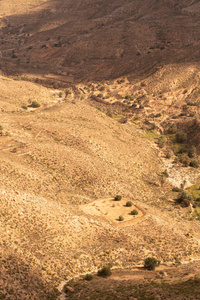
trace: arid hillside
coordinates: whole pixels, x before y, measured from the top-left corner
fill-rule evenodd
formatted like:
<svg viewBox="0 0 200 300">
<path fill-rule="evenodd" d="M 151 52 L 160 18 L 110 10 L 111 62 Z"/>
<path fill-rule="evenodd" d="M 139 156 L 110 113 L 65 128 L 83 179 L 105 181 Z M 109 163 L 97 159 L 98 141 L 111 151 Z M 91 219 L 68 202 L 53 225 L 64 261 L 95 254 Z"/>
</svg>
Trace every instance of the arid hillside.
<svg viewBox="0 0 200 300">
<path fill-rule="evenodd" d="M 200 38 L 199 21 L 200 9 L 199 2 L 191 0 L 180 1 L 176 0 L 168 1 L 154 1 L 146 0 L 142 2 L 138 0 L 108 1 L 103 0 L 71 1 L 64 1 L 56 0 L 27 2 L 22 0 L 18 3 L 2 0 L 0 6 L 2 10 L 0 22 L 1 26 L 0 35 L 1 67 L 6 72 L 40 72 L 45 73 L 52 72 L 78 80 L 115 78 L 121 75 L 132 73 L 136 76 L 150 74 L 162 66 L 170 63 L 191 62 L 199 63 L 199 44 Z"/>
<path fill-rule="evenodd" d="M 164 150 L 159 148 L 155 142 L 159 138 L 158 134 L 141 129 L 141 124 L 145 124 L 142 116 L 139 124 L 133 118 L 123 123 L 121 119 L 126 117 L 127 110 L 118 104 L 109 106 L 102 102 L 95 101 L 89 93 L 90 87 L 80 85 L 63 89 L 48 88 L 19 78 L 1 76 L 0 83 L 1 134 L 0 138 L 1 204 L 0 212 L 1 218 L 1 296 L 10 299 L 57 299 L 56 287 L 75 276 L 89 272 L 94 272 L 104 265 L 110 264 L 114 268 L 130 268 L 143 265 L 144 258 L 152 255 L 158 258 L 162 264 L 170 265 L 179 261 L 186 262 L 199 258 L 199 228 L 198 211 L 176 204 L 176 193 L 171 190 L 173 186 L 180 186 L 186 177 L 191 184 L 198 184 L 198 169 L 190 167 L 185 168 L 180 164 L 171 169 L 171 164 L 174 158 L 167 160 L 163 157 Z M 134 85 L 127 80 L 120 84 L 121 92 L 130 86 L 130 93 Z M 114 197 L 118 194 L 123 196 L 121 201 L 115 201 Z M 111 82 L 107 85 L 111 89 L 117 84 Z M 163 178 L 166 167 L 170 175 Z M 124 220 L 120 222 L 119 216 L 123 216 Z M 133 210 L 137 211 L 137 215 L 132 215 Z M 131 201 L 130 207 L 125 204 Z M 131 115 L 136 116 L 134 110 Z"/>
<path fill-rule="evenodd" d="M 21 1 L 0 0 L 0 180 L 0 300 L 77 299 L 141 299 L 199 299 L 200 225 L 200 133 L 200 95 L 199 45 L 200 41 L 200 1 L 190 0 L 153 1 L 125 0 L 99 0 L 73 1 L 49 0 Z M 142 268 L 147 257 L 155 257 L 160 263 L 159 268 L 152 272 Z M 95 274 L 104 266 L 110 266 L 113 273 L 110 279 L 100 278 Z M 94 278 L 89 282 L 84 279 L 86 274 L 93 274 Z"/>
</svg>

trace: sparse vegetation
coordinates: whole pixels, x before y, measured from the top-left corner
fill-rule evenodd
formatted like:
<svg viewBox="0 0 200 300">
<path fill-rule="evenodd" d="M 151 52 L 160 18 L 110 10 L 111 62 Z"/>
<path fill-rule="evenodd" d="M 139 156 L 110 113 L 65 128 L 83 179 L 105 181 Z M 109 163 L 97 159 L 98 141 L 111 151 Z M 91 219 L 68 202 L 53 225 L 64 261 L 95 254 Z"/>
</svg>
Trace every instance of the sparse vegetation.
<svg viewBox="0 0 200 300">
<path fill-rule="evenodd" d="M 102 277 L 106 277 L 104 278 L 111 276 L 112 273 L 111 270 L 110 266 L 105 266 L 100 270 L 98 272 L 98 276 Z"/>
<path fill-rule="evenodd" d="M 200 167 L 199 166 L 198 162 L 194 159 L 193 158 L 190 162 L 190 166 L 196 168 Z"/>
<path fill-rule="evenodd" d="M 159 148 L 163 148 L 165 144 L 166 140 L 164 136 L 160 136 L 158 139 L 158 144 Z"/>
<path fill-rule="evenodd" d="M 187 139 L 187 133 L 183 131 L 178 131 L 176 134 L 176 139 L 177 143 L 184 143 Z"/>
<path fill-rule="evenodd" d="M 130 207 L 134 204 L 130 201 L 127 201 L 126 203 L 126 207 Z"/>
<path fill-rule="evenodd" d="M 122 198 L 122 196 L 120 195 L 116 195 L 114 199 L 116 201 L 120 201 Z"/>
<path fill-rule="evenodd" d="M 181 188 L 175 187 L 171 190 L 174 192 L 179 192 L 179 193 L 183 191 Z"/>
<path fill-rule="evenodd" d="M 29 107 L 36 108 L 40 107 L 40 104 L 36 101 L 32 101 L 31 105 L 29 105 Z"/>
<path fill-rule="evenodd" d="M 91 274 L 86 274 L 85 279 L 87 281 L 91 281 L 93 279 L 93 275 Z"/>
<path fill-rule="evenodd" d="M 179 193 L 178 197 L 177 202 L 182 204 L 187 207 L 191 205 L 189 204 L 194 204 L 194 200 L 193 196 L 189 193 L 185 191 L 183 191 Z"/>
<path fill-rule="evenodd" d="M 138 211 L 135 209 L 134 209 L 131 211 L 131 215 L 138 215 Z"/>
<path fill-rule="evenodd" d="M 124 217 L 120 215 L 118 220 L 120 221 L 124 221 Z"/>
<path fill-rule="evenodd" d="M 103 94 L 101 93 L 100 92 L 97 96 L 97 97 L 102 98 L 103 98 Z"/>
<path fill-rule="evenodd" d="M 144 264 L 144 268 L 146 268 L 148 270 L 155 270 L 156 267 L 160 265 L 160 261 L 159 261 L 154 257 L 149 257 L 145 259 Z"/>
</svg>

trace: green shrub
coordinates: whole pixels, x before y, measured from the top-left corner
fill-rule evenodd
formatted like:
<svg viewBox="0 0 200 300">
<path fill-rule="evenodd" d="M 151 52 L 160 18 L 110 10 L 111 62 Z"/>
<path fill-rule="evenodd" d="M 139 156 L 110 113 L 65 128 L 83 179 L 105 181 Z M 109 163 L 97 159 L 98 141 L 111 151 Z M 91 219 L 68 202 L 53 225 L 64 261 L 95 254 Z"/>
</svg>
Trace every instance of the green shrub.
<svg viewBox="0 0 200 300">
<path fill-rule="evenodd" d="M 98 276 L 104 277 L 108 277 L 111 276 L 112 272 L 111 271 L 110 266 L 105 266 L 100 270 L 98 270 Z"/>
<path fill-rule="evenodd" d="M 166 170 L 162 172 L 161 175 L 162 176 L 166 177 L 167 179 L 169 176 L 169 175 L 167 171 L 167 169 L 164 169 Z"/>
<path fill-rule="evenodd" d="M 26 105 L 23 105 L 20 107 L 24 109 L 27 110 L 27 106 Z"/>
<path fill-rule="evenodd" d="M 122 221 L 124 220 L 124 217 L 123 216 L 119 216 L 119 219 L 117 220 Z"/>
<path fill-rule="evenodd" d="M 144 262 L 144 268 L 146 268 L 148 270 L 155 270 L 155 266 L 156 267 L 160 265 L 160 260 L 159 262 L 156 258 L 152 257 L 149 257 L 145 259 Z"/>
<path fill-rule="evenodd" d="M 171 190 L 174 192 L 179 192 L 179 193 L 183 191 L 181 188 L 175 187 Z"/>
<path fill-rule="evenodd" d="M 189 203 L 193 204 L 194 203 L 194 199 L 192 195 L 189 193 L 185 191 L 182 191 L 178 196 L 177 202 L 180 203 L 181 203 L 185 206 L 187 207 L 191 204 Z"/>
<path fill-rule="evenodd" d="M 103 98 L 103 94 L 101 93 L 97 95 L 97 97 L 102 98 Z"/>
<path fill-rule="evenodd" d="M 165 144 L 165 137 L 164 136 L 160 136 L 158 139 L 158 144 L 159 148 L 163 148 Z"/>
<path fill-rule="evenodd" d="M 135 209 L 131 211 L 131 215 L 138 215 L 138 211 Z"/>
<path fill-rule="evenodd" d="M 199 166 L 198 162 L 197 161 L 193 159 L 193 160 L 190 161 L 190 165 L 191 167 L 198 168 Z"/>
<path fill-rule="evenodd" d="M 133 107 L 137 107 L 137 103 L 133 103 L 132 105 Z"/>
<path fill-rule="evenodd" d="M 187 105 L 192 106 L 198 106 L 200 104 L 198 102 L 194 102 L 191 101 L 187 102 Z"/>
<path fill-rule="evenodd" d="M 114 199 L 116 201 L 120 201 L 122 198 L 122 196 L 120 195 L 116 195 Z"/>
<path fill-rule="evenodd" d="M 178 115 L 181 116 L 187 116 L 187 112 L 182 112 Z"/>
<path fill-rule="evenodd" d="M 91 274 L 86 274 L 85 279 L 85 280 L 90 281 L 93 279 L 93 275 Z"/>
<path fill-rule="evenodd" d="M 171 152 L 172 151 L 168 150 L 166 152 L 166 158 L 169 159 L 171 158 Z"/>
<path fill-rule="evenodd" d="M 113 117 L 111 109 L 110 108 L 108 109 L 107 110 L 106 114 L 107 116 L 112 118 Z"/>
<path fill-rule="evenodd" d="M 130 207 L 134 204 L 130 201 L 127 201 L 126 203 L 126 207 Z"/>
<path fill-rule="evenodd" d="M 37 108 L 41 106 L 40 105 L 37 101 L 32 101 L 31 105 L 28 105 L 33 108 Z"/>
<path fill-rule="evenodd" d="M 196 151 L 196 147 L 195 146 L 191 146 L 191 147 L 188 152 L 188 156 L 191 158 L 193 158 L 195 155 Z"/>
<path fill-rule="evenodd" d="M 179 156 L 179 161 L 186 167 L 190 165 L 190 160 L 187 154 L 186 153 Z"/>
<path fill-rule="evenodd" d="M 187 139 L 187 133 L 186 133 L 183 131 L 178 131 L 176 134 L 176 139 L 177 143 L 184 143 Z"/>
</svg>

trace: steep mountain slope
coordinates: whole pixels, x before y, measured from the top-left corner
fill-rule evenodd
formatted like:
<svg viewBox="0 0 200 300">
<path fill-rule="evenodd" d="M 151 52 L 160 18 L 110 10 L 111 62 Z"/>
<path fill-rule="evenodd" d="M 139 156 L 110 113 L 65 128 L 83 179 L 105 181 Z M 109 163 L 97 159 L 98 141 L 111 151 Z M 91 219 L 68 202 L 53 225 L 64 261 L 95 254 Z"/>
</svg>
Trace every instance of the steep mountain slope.
<svg viewBox="0 0 200 300">
<path fill-rule="evenodd" d="M 165 263 L 174 263 L 177 259 L 184 260 L 199 258 L 199 221 L 195 219 L 188 220 L 188 209 L 177 207 L 173 200 L 175 196 L 168 184 L 163 184 L 160 176 L 165 167 L 158 150 L 153 141 L 140 129 L 131 123 L 122 124 L 93 107 L 90 99 L 82 94 L 76 96 L 70 87 L 67 91 L 49 89 L 27 81 L 13 80 L 7 77 L 0 77 L 1 119 L 0 156 L 1 180 L 1 206 L 0 210 L 1 220 L 1 295 L 13 299 L 49 299 L 56 299 L 55 288 L 64 280 L 69 279 L 73 276 L 91 271 L 95 271 L 104 264 L 110 264 L 117 268 L 125 268 L 140 264 L 149 255 L 153 255 Z M 131 216 L 131 208 L 125 207 L 128 199 L 139 212 L 137 217 Z M 122 194 L 123 200 L 117 203 L 113 199 L 116 194 Z M 33 101 L 39 102 L 41 106 L 37 108 L 30 107 Z M 120 223 L 118 217 L 121 213 L 125 216 L 124 222 Z"/>
<path fill-rule="evenodd" d="M 115 285 L 121 298 L 121 287 L 129 296 L 130 288 L 139 290 L 129 297 L 144 297 L 146 290 L 139 291 L 147 271 L 141 270 L 145 257 L 154 256 L 161 261 L 160 272 L 169 267 L 174 276 L 188 280 L 186 286 L 194 287 L 191 299 L 199 295 L 198 287 L 199 279 L 194 275 L 199 276 L 200 211 L 199 142 L 199 81 L 200 6 L 197 0 L 144 1 L 134 0 L 96 0 L 76 1 L 46 0 L 24 1 L 0 0 L 0 159 L 1 181 L 0 192 L 1 199 L 0 212 L 0 299 L 58 299 L 57 287 L 74 277 L 90 272 L 95 272 L 104 265 L 110 265 L 116 269 L 123 269 L 139 267 L 138 271 L 141 281 L 116 284 L 115 277 L 110 282 Z M 182 283 L 168 279 L 173 291 L 167 290 L 165 283 L 165 273 L 149 275 L 163 285 L 157 287 L 162 295 L 176 295 Z M 171 190 L 182 188 L 195 194 L 196 198 L 186 206 L 177 203 L 177 193 Z M 102 282 L 95 278 L 92 297 L 102 299 L 98 287 L 102 287 Z M 83 294 L 81 295 L 78 283 L 73 298 L 88 297 L 88 286 L 83 284 Z M 185 137 L 184 142 L 178 143 L 176 136 L 181 130 Z M 189 266 L 175 269 L 170 265 L 182 263 Z M 122 195 L 122 201 L 113 200 L 116 195 Z M 171 124 L 175 132 L 167 132 Z M 187 156 L 193 148 L 192 157 Z M 181 298 L 186 293 L 181 290 Z M 76 281 L 71 284 L 76 288 Z"/>
<path fill-rule="evenodd" d="M 112 78 L 125 74 L 132 73 L 136 76 L 151 73 L 161 66 L 169 63 L 190 62 L 199 62 L 199 42 L 200 38 L 199 23 L 200 8 L 197 1 L 188 0 L 182 1 L 152 1 L 146 0 L 142 2 L 137 0 L 131 1 L 127 0 L 119 1 L 58 1 L 47 1 L 44 5 L 38 6 L 36 10 L 30 9 L 27 13 L 15 14 L 1 19 L 2 28 L 0 34 L 2 41 L 0 49 L 2 54 L 1 65 L 6 72 L 29 70 L 29 72 L 57 72 L 63 75 L 71 75 L 75 79 L 83 80 Z M 1 1 L 2 5 L 8 1 Z"/>
</svg>

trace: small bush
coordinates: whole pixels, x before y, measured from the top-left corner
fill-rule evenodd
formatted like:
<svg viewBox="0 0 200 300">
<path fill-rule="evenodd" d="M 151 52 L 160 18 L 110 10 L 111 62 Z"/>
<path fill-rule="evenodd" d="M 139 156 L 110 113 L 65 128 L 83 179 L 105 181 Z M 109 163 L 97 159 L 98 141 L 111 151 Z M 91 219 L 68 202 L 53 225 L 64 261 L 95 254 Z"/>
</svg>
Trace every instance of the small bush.
<svg viewBox="0 0 200 300">
<path fill-rule="evenodd" d="M 171 154 L 170 150 L 167 150 L 166 153 L 166 158 L 169 159 L 171 158 Z"/>
<path fill-rule="evenodd" d="M 57 42 L 59 43 L 55 43 L 54 46 L 55 47 L 61 47 L 62 46 L 62 42 Z"/>
<path fill-rule="evenodd" d="M 182 191 L 178 196 L 177 202 L 180 203 L 181 203 L 185 206 L 187 207 L 191 204 L 189 203 L 193 204 L 194 200 L 193 196 L 189 193 L 185 191 Z"/>
<path fill-rule="evenodd" d="M 198 102 L 194 102 L 191 101 L 187 102 L 187 105 L 192 106 L 198 106 L 200 104 Z"/>
<path fill-rule="evenodd" d="M 33 101 L 30 106 L 30 107 L 35 108 L 41 107 L 40 106 L 40 105 L 37 101 Z"/>
<path fill-rule="evenodd" d="M 195 155 L 196 151 L 196 147 L 195 146 L 191 146 L 191 147 L 188 152 L 188 156 L 191 158 L 193 158 Z"/>
<path fill-rule="evenodd" d="M 102 98 L 103 98 L 103 94 L 101 93 L 97 95 L 97 97 Z"/>
<path fill-rule="evenodd" d="M 23 105 L 20 107 L 24 109 L 27 110 L 27 106 L 26 105 Z"/>
<path fill-rule="evenodd" d="M 134 204 L 130 201 L 126 202 L 126 207 L 130 207 Z"/>
<path fill-rule="evenodd" d="M 186 153 L 181 155 L 180 154 L 179 161 L 186 167 L 190 165 L 190 160 L 187 154 Z"/>
<path fill-rule="evenodd" d="M 131 211 L 131 215 L 138 215 L 138 211 L 135 209 Z"/>
<path fill-rule="evenodd" d="M 106 114 L 107 116 L 112 118 L 113 117 L 111 109 L 110 108 L 108 109 L 107 110 Z"/>
<path fill-rule="evenodd" d="M 111 271 L 110 266 L 105 266 L 100 270 L 98 272 L 98 276 L 104 277 L 108 277 L 111 276 L 112 272 Z"/>
<path fill-rule="evenodd" d="M 183 191 L 181 188 L 175 187 L 171 190 L 174 192 L 179 192 L 179 193 Z"/>
<path fill-rule="evenodd" d="M 116 201 L 120 201 L 122 198 L 122 196 L 120 195 L 116 195 L 114 199 Z"/>
<path fill-rule="evenodd" d="M 190 161 L 190 165 L 191 167 L 198 168 L 199 166 L 198 162 L 197 161 L 193 159 L 193 160 Z"/>
<path fill-rule="evenodd" d="M 182 112 L 178 115 L 181 116 L 187 116 L 187 112 Z"/>
<path fill-rule="evenodd" d="M 86 274 L 85 279 L 85 280 L 90 281 L 93 279 L 93 275 L 91 274 Z"/>
<path fill-rule="evenodd" d="M 148 270 L 155 270 L 155 266 L 156 267 L 160 265 L 160 260 L 159 262 L 156 258 L 152 257 L 149 257 L 145 259 L 144 264 L 144 268 L 146 268 Z"/>
<path fill-rule="evenodd" d="M 123 216 L 119 216 L 119 219 L 117 220 L 122 221 L 124 220 L 124 217 Z"/>
<path fill-rule="evenodd" d="M 159 136 L 158 143 L 159 148 L 163 148 L 165 144 L 165 139 L 162 135 L 160 138 Z"/>
<path fill-rule="evenodd" d="M 184 143 L 187 139 L 187 133 L 184 132 L 184 131 L 180 131 L 176 133 L 176 139 L 177 143 Z"/>
<path fill-rule="evenodd" d="M 166 177 L 167 179 L 169 176 L 169 175 L 166 169 L 164 169 L 166 170 L 162 172 L 161 175 L 162 176 Z"/>
</svg>

